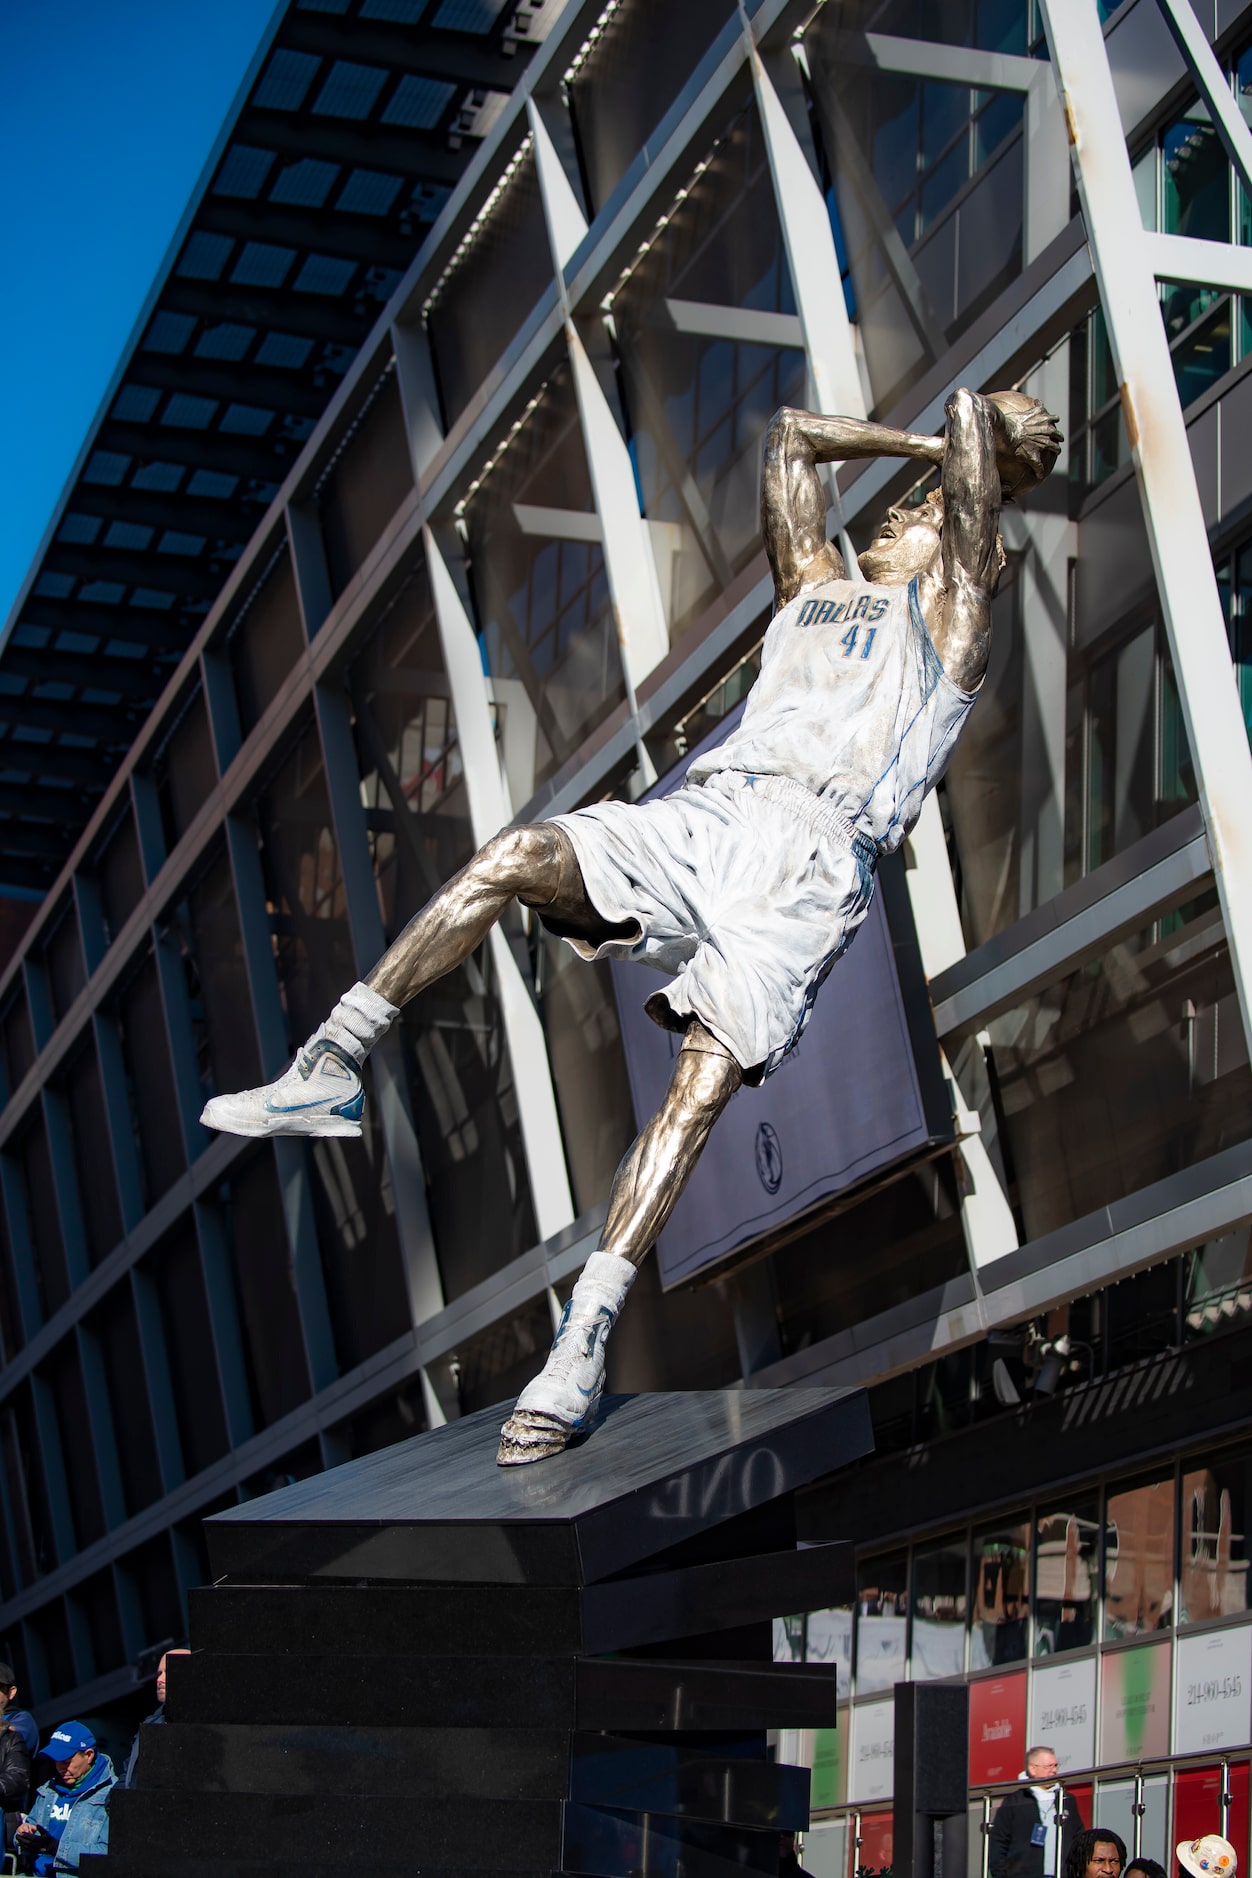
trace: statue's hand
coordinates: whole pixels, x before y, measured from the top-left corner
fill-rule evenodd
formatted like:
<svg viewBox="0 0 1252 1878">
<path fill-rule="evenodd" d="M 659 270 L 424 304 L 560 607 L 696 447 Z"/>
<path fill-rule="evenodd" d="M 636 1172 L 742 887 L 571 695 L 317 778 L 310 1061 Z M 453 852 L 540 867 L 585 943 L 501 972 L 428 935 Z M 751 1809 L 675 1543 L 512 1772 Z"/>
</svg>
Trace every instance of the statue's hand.
<svg viewBox="0 0 1252 1878">
<path fill-rule="evenodd" d="M 999 415 L 997 446 L 997 462 L 1005 498 L 1010 498 L 1042 482 L 1055 464 L 1063 439 L 1056 420 L 1039 401 L 1018 392 L 1008 391 L 988 394 Z"/>
</svg>

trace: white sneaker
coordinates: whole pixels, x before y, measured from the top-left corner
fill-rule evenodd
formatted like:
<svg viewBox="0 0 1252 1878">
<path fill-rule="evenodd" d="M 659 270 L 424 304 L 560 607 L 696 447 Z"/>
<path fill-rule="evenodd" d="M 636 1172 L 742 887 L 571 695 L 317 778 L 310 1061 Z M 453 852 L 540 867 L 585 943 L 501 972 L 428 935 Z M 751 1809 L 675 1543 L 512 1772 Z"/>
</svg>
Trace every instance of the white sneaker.
<svg viewBox="0 0 1252 1878">
<path fill-rule="evenodd" d="M 594 1253 L 565 1308 L 544 1369 L 523 1389 L 512 1414 L 502 1427 L 497 1460 L 499 1465 L 523 1464 L 559 1452 L 593 1425 L 604 1387 L 607 1340 L 635 1275 L 635 1268 L 617 1255 Z"/>
<path fill-rule="evenodd" d="M 357 1064 L 347 1052 L 326 1038 L 318 1038 L 302 1046 L 291 1066 L 274 1083 L 255 1089 L 213 1097 L 205 1106 L 200 1119 L 205 1127 L 244 1136 L 271 1136 L 360 1137 L 365 1095 Z"/>
</svg>

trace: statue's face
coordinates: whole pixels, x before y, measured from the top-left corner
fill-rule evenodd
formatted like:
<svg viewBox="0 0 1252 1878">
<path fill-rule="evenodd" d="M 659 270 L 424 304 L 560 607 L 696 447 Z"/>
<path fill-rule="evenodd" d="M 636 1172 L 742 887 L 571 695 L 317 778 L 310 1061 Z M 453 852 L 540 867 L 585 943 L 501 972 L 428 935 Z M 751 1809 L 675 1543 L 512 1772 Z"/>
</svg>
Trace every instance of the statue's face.
<svg viewBox="0 0 1252 1878">
<path fill-rule="evenodd" d="M 917 507 L 893 506 L 888 512 L 868 549 L 858 557 L 860 569 L 866 579 L 881 584 L 907 584 L 914 576 L 937 566 L 940 557 L 942 509 L 939 504 L 929 501 Z"/>
</svg>

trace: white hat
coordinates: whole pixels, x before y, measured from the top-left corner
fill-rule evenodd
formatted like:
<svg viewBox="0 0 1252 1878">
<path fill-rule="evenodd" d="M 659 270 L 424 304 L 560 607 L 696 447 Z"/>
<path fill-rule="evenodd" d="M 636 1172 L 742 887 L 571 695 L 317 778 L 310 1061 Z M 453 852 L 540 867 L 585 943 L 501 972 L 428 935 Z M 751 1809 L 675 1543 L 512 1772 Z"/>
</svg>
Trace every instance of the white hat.
<svg viewBox="0 0 1252 1878">
<path fill-rule="evenodd" d="M 1233 1846 L 1224 1838 L 1215 1834 L 1208 1834 L 1192 1841 L 1179 1843 L 1176 1848 L 1176 1854 L 1181 1866 L 1195 1878 L 1233 1878 L 1237 1867 L 1237 1856 Z"/>
</svg>

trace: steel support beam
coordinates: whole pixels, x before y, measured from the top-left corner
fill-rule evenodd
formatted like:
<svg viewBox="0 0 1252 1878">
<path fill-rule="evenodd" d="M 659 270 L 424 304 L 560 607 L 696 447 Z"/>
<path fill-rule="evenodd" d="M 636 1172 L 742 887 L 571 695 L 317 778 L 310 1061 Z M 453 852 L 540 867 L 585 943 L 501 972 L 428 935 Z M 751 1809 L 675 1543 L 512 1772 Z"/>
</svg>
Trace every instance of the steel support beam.
<svg viewBox="0 0 1252 1878">
<path fill-rule="evenodd" d="M 1156 289 L 1157 239 L 1144 233 L 1101 26 L 1095 9 L 1075 0 L 1042 0 L 1046 31 L 1067 127 L 1174 666 L 1225 924 L 1245 1032 L 1252 1045 L 1252 849 L 1246 808 L 1252 797 L 1252 763 L 1188 440 Z M 1206 243 L 1215 265 L 1221 260 L 1221 245 Z"/>
<path fill-rule="evenodd" d="M 539 1232 L 546 1237 L 572 1222 L 574 1212 L 547 1050 L 540 1019 L 508 942 L 497 924 L 489 936 L 518 1101 L 521 1131 Z M 424 540 L 431 589 L 455 711 L 474 843 L 478 848 L 512 820 L 512 809 L 497 747 L 476 634 L 434 535 L 427 525 Z"/>
</svg>

